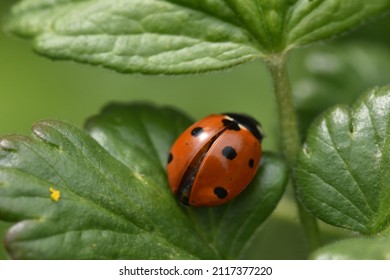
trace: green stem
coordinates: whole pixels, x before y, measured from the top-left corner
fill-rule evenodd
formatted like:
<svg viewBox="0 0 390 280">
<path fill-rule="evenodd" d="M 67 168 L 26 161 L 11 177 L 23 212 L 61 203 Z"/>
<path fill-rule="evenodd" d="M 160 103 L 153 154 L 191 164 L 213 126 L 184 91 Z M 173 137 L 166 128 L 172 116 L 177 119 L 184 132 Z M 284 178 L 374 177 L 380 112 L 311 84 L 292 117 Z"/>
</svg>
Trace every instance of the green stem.
<svg viewBox="0 0 390 280">
<path fill-rule="evenodd" d="M 276 99 L 278 107 L 278 111 L 280 127 L 280 135 L 282 152 L 287 161 L 292 175 L 296 164 L 297 155 L 301 145 L 301 141 L 299 133 L 297 119 L 295 109 L 292 98 L 292 91 L 288 73 L 284 54 L 272 56 L 268 61 L 268 65 L 272 75 Z M 321 246 L 320 236 L 317 221 L 314 217 L 307 212 L 297 200 L 300 220 L 308 242 L 309 250 L 312 251 Z M 293 176 L 291 176 L 293 185 L 295 190 L 296 186 Z"/>
</svg>

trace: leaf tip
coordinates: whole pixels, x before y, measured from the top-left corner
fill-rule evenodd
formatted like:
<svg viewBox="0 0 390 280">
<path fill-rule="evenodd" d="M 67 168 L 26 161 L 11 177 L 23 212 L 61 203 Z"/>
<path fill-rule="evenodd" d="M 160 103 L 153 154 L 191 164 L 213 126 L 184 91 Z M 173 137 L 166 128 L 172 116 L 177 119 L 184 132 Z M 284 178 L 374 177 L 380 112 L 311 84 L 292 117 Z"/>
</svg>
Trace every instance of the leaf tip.
<svg viewBox="0 0 390 280">
<path fill-rule="evenodd" d="M 60 146 L 56 142 L 51 132 L 54 128 L 58 126 L 58 122 L 51 120 L 44 120 L 46 121 L 41 121 L 32 125 L 32 131 L 33 135 L 37 137 L 39 139 L 50 145 L 58 148 Z"/>
<path fill-rule="evenodd" d="M 6 138 L 0 138 L 0 149 L 5 151 L 8 152 L 16 152 L 17 150 L 17 149 L 14 143 L 8 139 Z"/>
</svg>

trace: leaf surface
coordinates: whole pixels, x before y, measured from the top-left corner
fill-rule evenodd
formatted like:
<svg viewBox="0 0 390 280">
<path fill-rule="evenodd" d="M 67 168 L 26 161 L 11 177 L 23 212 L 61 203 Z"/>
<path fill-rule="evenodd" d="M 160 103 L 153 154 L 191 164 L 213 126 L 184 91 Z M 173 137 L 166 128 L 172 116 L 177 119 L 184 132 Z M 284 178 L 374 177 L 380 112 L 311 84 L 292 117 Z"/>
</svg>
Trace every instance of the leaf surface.
<svg viewBox="0 0 390 280">
<path fill-rule="evenodd" d="M 169 108 L 138 104 L 115 104 L 108 106 L 98 115 L 91 118 L 85 126 L 90 135 L 69 124 L 57 121 L 42 121 L 33 126 L 33 136 L 10 135 L 0 139 L 0 219 L 13 223 L 5 238 L 6 249 L 12 258 L 21 259 L 197 259 L 234 258 L 239 256 L 236 248 L 231 254 L 226 254 L 207 237 L 209 229 L 200 227 L 200 222 L 192 219 L 188 209 L 179 205 L 167 185 L 165 166 L 170 147 L 175 139 L 191 122 L 189 118 L 175 110 Z M 245 193 L 231 204 L 228 217 L 233 214 L 241 222 L 248 213 L 257 217 L 249 217 L 242 229 L 245 233 L 227 237 L 223 231 L 220 236 L 235 244 L 246 244 L 249 238 L 276 206 L 284 190 L 287 176 L 286 168 L 282 160 L 273 154 L 266 153 L 260 171 L 248 192 L 256 193 L 257 202 L 265 204 L 260 207 L 251 201 L 251 208 L 238 201 L 245 200 Z M 210 218 L 207 214 L 197 214 L 204 221 Z M 237 224 L 232 223 L 229 230 L 234 231 Z"/>
<path fill-rule="evenodd" d="M 298 195 L 308 210 L 321 219 L 328 223 L 353 230 L 365 234 L 375 234 L 383 231 L 388 227 L 390 220 L 390 171 L 388 167 L 390 163 L 390 143 L 389 139 L 390 129 L 390 87 L 374 88 L 350 108 L 343 106 L 336 107 L 322 115 L 312 126 L 309 130 L 305 145 L 299 156 L 296 174 L 298 185 Z"/>
<path fill-rule="evenodd" d="M 352 1 L 332 0 L 279 0 L 273 1 L 261 0 L 99 0 L 24 0 L 15 6 L 9 17 L 8 29 L 21 36 L 33 39 L 36 51 L 44 55 L 58 59 L 68 59 L 107 67 L 123 72 L 138 72 L 148 74 L 173 74 L 194 73 L 221 69 L 259 58 L 270 58 L 273 54 L 284 52 L 292 48 L 305 45 L 334 36 L 359 24 L 366 19 L 390 9 L 390 0 L 356 0 Z"/>
</svg>

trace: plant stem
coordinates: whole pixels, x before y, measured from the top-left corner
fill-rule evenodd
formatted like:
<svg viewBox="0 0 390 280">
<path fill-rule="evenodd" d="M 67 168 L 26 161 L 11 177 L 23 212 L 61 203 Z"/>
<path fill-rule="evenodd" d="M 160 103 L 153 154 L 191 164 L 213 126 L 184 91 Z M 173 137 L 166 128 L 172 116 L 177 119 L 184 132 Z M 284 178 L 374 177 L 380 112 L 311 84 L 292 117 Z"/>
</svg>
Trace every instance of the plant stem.
<svg viewBox="0 0 390 280">
<path fill-rule="evenodd" d="M 291 174 L 292 183 L 295 191 L 296 186 L 293 174 L 293 171 L 296 165 L 297 155 L 301 145 L 301 141 L 298 128 L 298 124 L 295 109 L 292 98 L 292 91 L 287 69 L 285 54 L 279 54 L 271 57 L 268 61 L 268 65 L 272 75 L 276 99 L 278 107 L 278 111 L 280 128 L 280 135 L 282 152 L 288 163 Z M 306 236 L 310 252 L 321 246 L 320 236 L 317 221 L 313 216 L 306 211 L 297 199 L 300 221 Z"/>
</svg>

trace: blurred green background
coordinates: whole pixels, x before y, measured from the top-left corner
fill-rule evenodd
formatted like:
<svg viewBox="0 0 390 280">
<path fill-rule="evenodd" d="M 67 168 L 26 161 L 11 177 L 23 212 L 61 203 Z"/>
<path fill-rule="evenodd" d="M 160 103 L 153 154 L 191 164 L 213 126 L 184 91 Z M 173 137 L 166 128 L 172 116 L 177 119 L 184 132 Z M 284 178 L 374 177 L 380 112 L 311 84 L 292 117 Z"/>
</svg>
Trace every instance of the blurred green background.
<svg viewBox="0 0 390 280">
<path fill-rule="evenodd" d="M 264 63 L 257 61 L 224 71 L 214 73 L 175 77 L 167 76 L 148 76 L 120 74 L 110 70 L 72 62 L 57 62 L 37 55 L 32 51 L 30 42 L 18 39 L 5 32 L 0 32 L 0 135 L 15 133 L 29 134 L 32 123 L 44 119 L 62 119 L 81 128 L 88 117 L 97 113 L 103 106 L 113 101 L 127 102 L 134 101 L 147 101 L 177 107 L 196 119 L 217 112 L 244 112 L 253 116 L 262 123 L 266 136 L 264 143 L 264 150 L 278 150 L 276 105 L 273 96 L 271 79 Z M 389 83 L 390 63 L 390 16 L 384 16 L 335 40 L 300 50 L 296 50 L 290 58 L 290 71 L 303 132 L 311 121 L 319 112 L 336 103 L 349 103 L 371 86 Z M 280 259 L 301 259 L 306 257 L 306 250 L 296 214 L 295 206 L 288 192 L 283 201 L 266 224 L 260 228 L 252 243 L 247 249 L 244 257 L 249 258 Z M 324 225 L 325 240 L 331 240 L 348 233 Z M 0 3 L 0 16 L 2 21 L 7 12 L 15 1 L 3 0 Z M 9 224 L 1 223 L 0 228 L 1 238 Z M 7 258 L 5 252 L 0 248 L 0 259 Z"/>
</svg>

